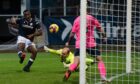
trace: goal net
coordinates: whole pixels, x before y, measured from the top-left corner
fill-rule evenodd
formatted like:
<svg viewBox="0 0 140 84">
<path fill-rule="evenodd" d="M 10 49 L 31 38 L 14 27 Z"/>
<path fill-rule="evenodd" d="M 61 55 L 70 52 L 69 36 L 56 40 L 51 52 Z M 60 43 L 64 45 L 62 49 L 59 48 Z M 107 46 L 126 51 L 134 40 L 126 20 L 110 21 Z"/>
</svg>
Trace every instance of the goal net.
<svg viewBox="0 0 140 84">
<path fill-rule="evenodd" d="M 140 1 L 138 0 L 86 0 L 88 1 L 87 4 L 88 4 L 87 9 L 91 9 L 89 13 L 99 20 L 100 23 L 106 34 L 107 40 L 106 42 L 102 42 L 103 38 L 101 37 L 100 36 L 96 30 L 95 29 L 94 35 L 100 51 L 101 51 L 101 56 L 105 65 L 106 70 L 106 74 L 107 80 L 112 81 L 108 84 L 139 84 L 140 82 L 140 56 L 139 58 L 140 52 L 140 5 Z M 90 57 L 94 59 L 95 60 L 94 64 L 92 64 L 88 66 L 88 70 L 84 71 L 86 72 L 86 82 L 89 84 L 102 84 L 101 78 L 100 75 L 101 74 L 98 68 L 99 68 L 98 63 L 99 63 L 96 59 L 96 57 L 93 57 L 88 54 L 85 55 L 88 57 Z M 83 62 L 79 62 L 82 63 L 79 65 L 82 65 Z M 81 49 L 85 49 L 83 48 L 81 47 Z M 82 56 L 79 57 L 82 58 Z"/>
</svg>

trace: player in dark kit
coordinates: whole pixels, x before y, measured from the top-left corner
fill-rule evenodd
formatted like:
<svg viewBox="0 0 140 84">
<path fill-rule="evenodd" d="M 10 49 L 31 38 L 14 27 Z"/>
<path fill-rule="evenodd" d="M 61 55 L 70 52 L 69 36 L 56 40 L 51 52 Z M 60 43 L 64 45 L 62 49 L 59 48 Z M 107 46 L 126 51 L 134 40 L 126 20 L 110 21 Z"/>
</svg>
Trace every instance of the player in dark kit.
<svg viewBox="0 0 140 84">
<path fill-rule="evenodd" d="M 24 16 L 23 18 L 16 18 L 12 17 L 11 19 L 7 21 L 8 23 L 14 26 L 14 25 L 18 25 L 18 32 L 17 43 L 18 55 L 20 59 L 19 63 L 20 62 L 22 64 L 24 60 L 26 55 L 25 52 L 25 48 L 27 48 L 27 49 L 31 54 L 31 56 L 27 64 L 23 69 L 23 71 L 29 72 L 30 70 L 30 68 L 33 63 L 35 59 L 37 54 L 37 50 L 34 43 L 33 42 L 35 36 L 39 36 L 42 35 L 42 31 L 41 29 L 40 22 L 35 20 L 35 19 L 31 17 L 31 12 L 28 10 L 26 10 L 23 12 Z"/>
</svg>

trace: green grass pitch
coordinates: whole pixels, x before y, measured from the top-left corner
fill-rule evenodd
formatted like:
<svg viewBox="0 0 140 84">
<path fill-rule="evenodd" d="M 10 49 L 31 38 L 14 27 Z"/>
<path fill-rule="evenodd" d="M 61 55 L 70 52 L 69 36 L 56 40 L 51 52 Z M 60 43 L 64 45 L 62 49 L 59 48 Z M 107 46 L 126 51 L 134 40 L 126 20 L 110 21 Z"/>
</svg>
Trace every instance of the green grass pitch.
<svg viewBox="0 0 140 84">
<path fill-rule="evenodd" d="M 19 59 L 17 55 L 17 53 L 0 53 L 0 84 L 79 84 L 79 72 L 77 72 L 73 73 L 67 82 L 63 82 L 63 78 L 65 70 L 62 63 L 61 64 L 60 59 L 57 55 L 43 52 L 39 52 L 35 61 L 31 68 L 31 71 L 29 72 L 23 72 L 22 69 L 26 64 L 29 58 L 30 54 L 28 52 L 26 58 L 23 64 L 19 64 Z M 122 58 L 123 55 L 124 57 L 124 54 L 119 54 L 120 57 L 116 59 L 114 59 L 114 56 L 117 54 L 108 53 L 104 53 L 104 55 L 108 55 L 109 57 L 104 56 L 104 61 L 111 62 L 113 62 L 114 60 L 114 63 L 104 63 L 106 64 L 107 72 L 108 73 L 107 76 L 109 78 L 114 76 L 117 74 L 122 74 L 122 72 L 125 72 L 125 62 Z M 131 74 L 118 77 L 118 78 L 112 80 L 112 82 L 108 84 L 139 84 L 140 76 L 139 77 L 140 73 L 138 72 L 136 72 Z M 99 74 L 96 74 L 99 72 L 94 68 L 97 68 L 97 65 L 92 65 L 92 67 L 94 67 L 91 71 L 91 81 L 89 81 L 89 84 L 92 84 L 96 82 L 99 82 Z M 115 62 L 116 61 L 120 62 L 119 64 L 115 64 Z M 117 67 L 121 67 L 119 69 L 115 68 Z M 139 62 L 138 60 L 134 62 Z M 136 66 L 138 65 L 135 65 L 136 69 L 137 68 Z M 89 69 L 88 72 L 90 71 Z M 112 73 L 114 74 L 109 74 Z M 96 76 L 96 81 L 95 79 Z"/>
<path fill-rule="evenodd" d="M 19 64 L 19 60 L 17 54 L 18 53 L 0 53 L 0 84 L 78 84 L 78 78 L 79 80 L 78 72 L 74 73 L 72 77 L 70 78 L 68 82 L 63 82 L 63 78 L 65 70 L 61 62 L 60 61 L 58 56 L 53 54 L 50 54 L 39 52 L 37 57 L 34 63 L 31 68 L 31 71 L 29 72 L 23 72 L 22 69 L 27 62 L 29 58 L 30 54 L 27 54 L 26 58 L 23 64 Z"/>
</svg>

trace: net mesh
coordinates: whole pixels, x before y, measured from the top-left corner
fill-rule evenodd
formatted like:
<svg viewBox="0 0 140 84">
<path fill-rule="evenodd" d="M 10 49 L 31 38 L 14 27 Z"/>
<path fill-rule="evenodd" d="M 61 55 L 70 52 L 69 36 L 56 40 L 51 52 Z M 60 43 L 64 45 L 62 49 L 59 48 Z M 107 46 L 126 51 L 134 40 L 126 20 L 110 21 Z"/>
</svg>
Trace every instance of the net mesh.
<svg viewBox="0 0 140 84">
<path fill-rule="evenodd" d="M 126 65 L 127 67 L 126 60 L 126 53 L 130 53 L 128 52 L 126 52 L 126 35 L 127 37 L 126 30 L 127 30 L 126 25 L 126 20 L 127 10 L 126 12 L 127 6 L 127 0 L 88 0 L 88 9 L 90 9 L 90 14 L 97 18 L 101 24 L 102 26 L 102 27 L 106 33 L 107 38 L 107 42 L 105 43 L 101 40 L 104 38 L 100 38 L 96 32 L 95 35 L 97 44 L 98 42 L 99 49 L 101 52 L 101 56 L 105 64 L 107 75 L 107 79 L 111 81 L 110 84 L 139 84 L 140 82 L 140 75 L 139 77 L 140 71 L 139 72 L 140 68 L 139 60 L 140 62 L 139 53 L 140 55 L 139 48 L 140 47 L 139 45 L 140 27 L 140 9 L 139 4 L 140 6 L 140 1 L 138 0 L 132 0 L 132 16 L 130 19 L 132 18 L 132 22 L 131 33 L 132 33 L 131 38 L 131 46 L 132 44 L 131 51 L 131 73 L 126 73 Z M 86 78 L 88 83 L 91 84 L 101 84 L 101 80 L 99 71 L 98 70 L 98 62 L 93 63 L 95 64 L 89 66 L 89 68 L 86 72 Z M 88 55 L 87 55 L 87 56 L 91 57 Z"/>
</svg>

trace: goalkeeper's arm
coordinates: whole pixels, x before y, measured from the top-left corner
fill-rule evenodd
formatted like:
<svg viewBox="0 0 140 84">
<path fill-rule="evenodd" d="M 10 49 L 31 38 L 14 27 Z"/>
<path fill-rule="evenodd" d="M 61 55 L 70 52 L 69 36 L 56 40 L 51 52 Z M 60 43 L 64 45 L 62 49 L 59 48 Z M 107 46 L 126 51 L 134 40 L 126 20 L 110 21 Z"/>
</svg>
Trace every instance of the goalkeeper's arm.
<svg viewBox="0 0 140 84">
<path fill-rule="evenodd" d="M 61 55 L 61 51 L 59 50 L 51 49 L 47 50 L 51 53 L 52 53 L 56 54 Z"/>
<path fill-rule="evenodd" d="M 45 51 L 48 52 L 56 54 L 61 55 L 61 49 L 57 50 L 48 48 L 45 48 Z"/>
</svg>

